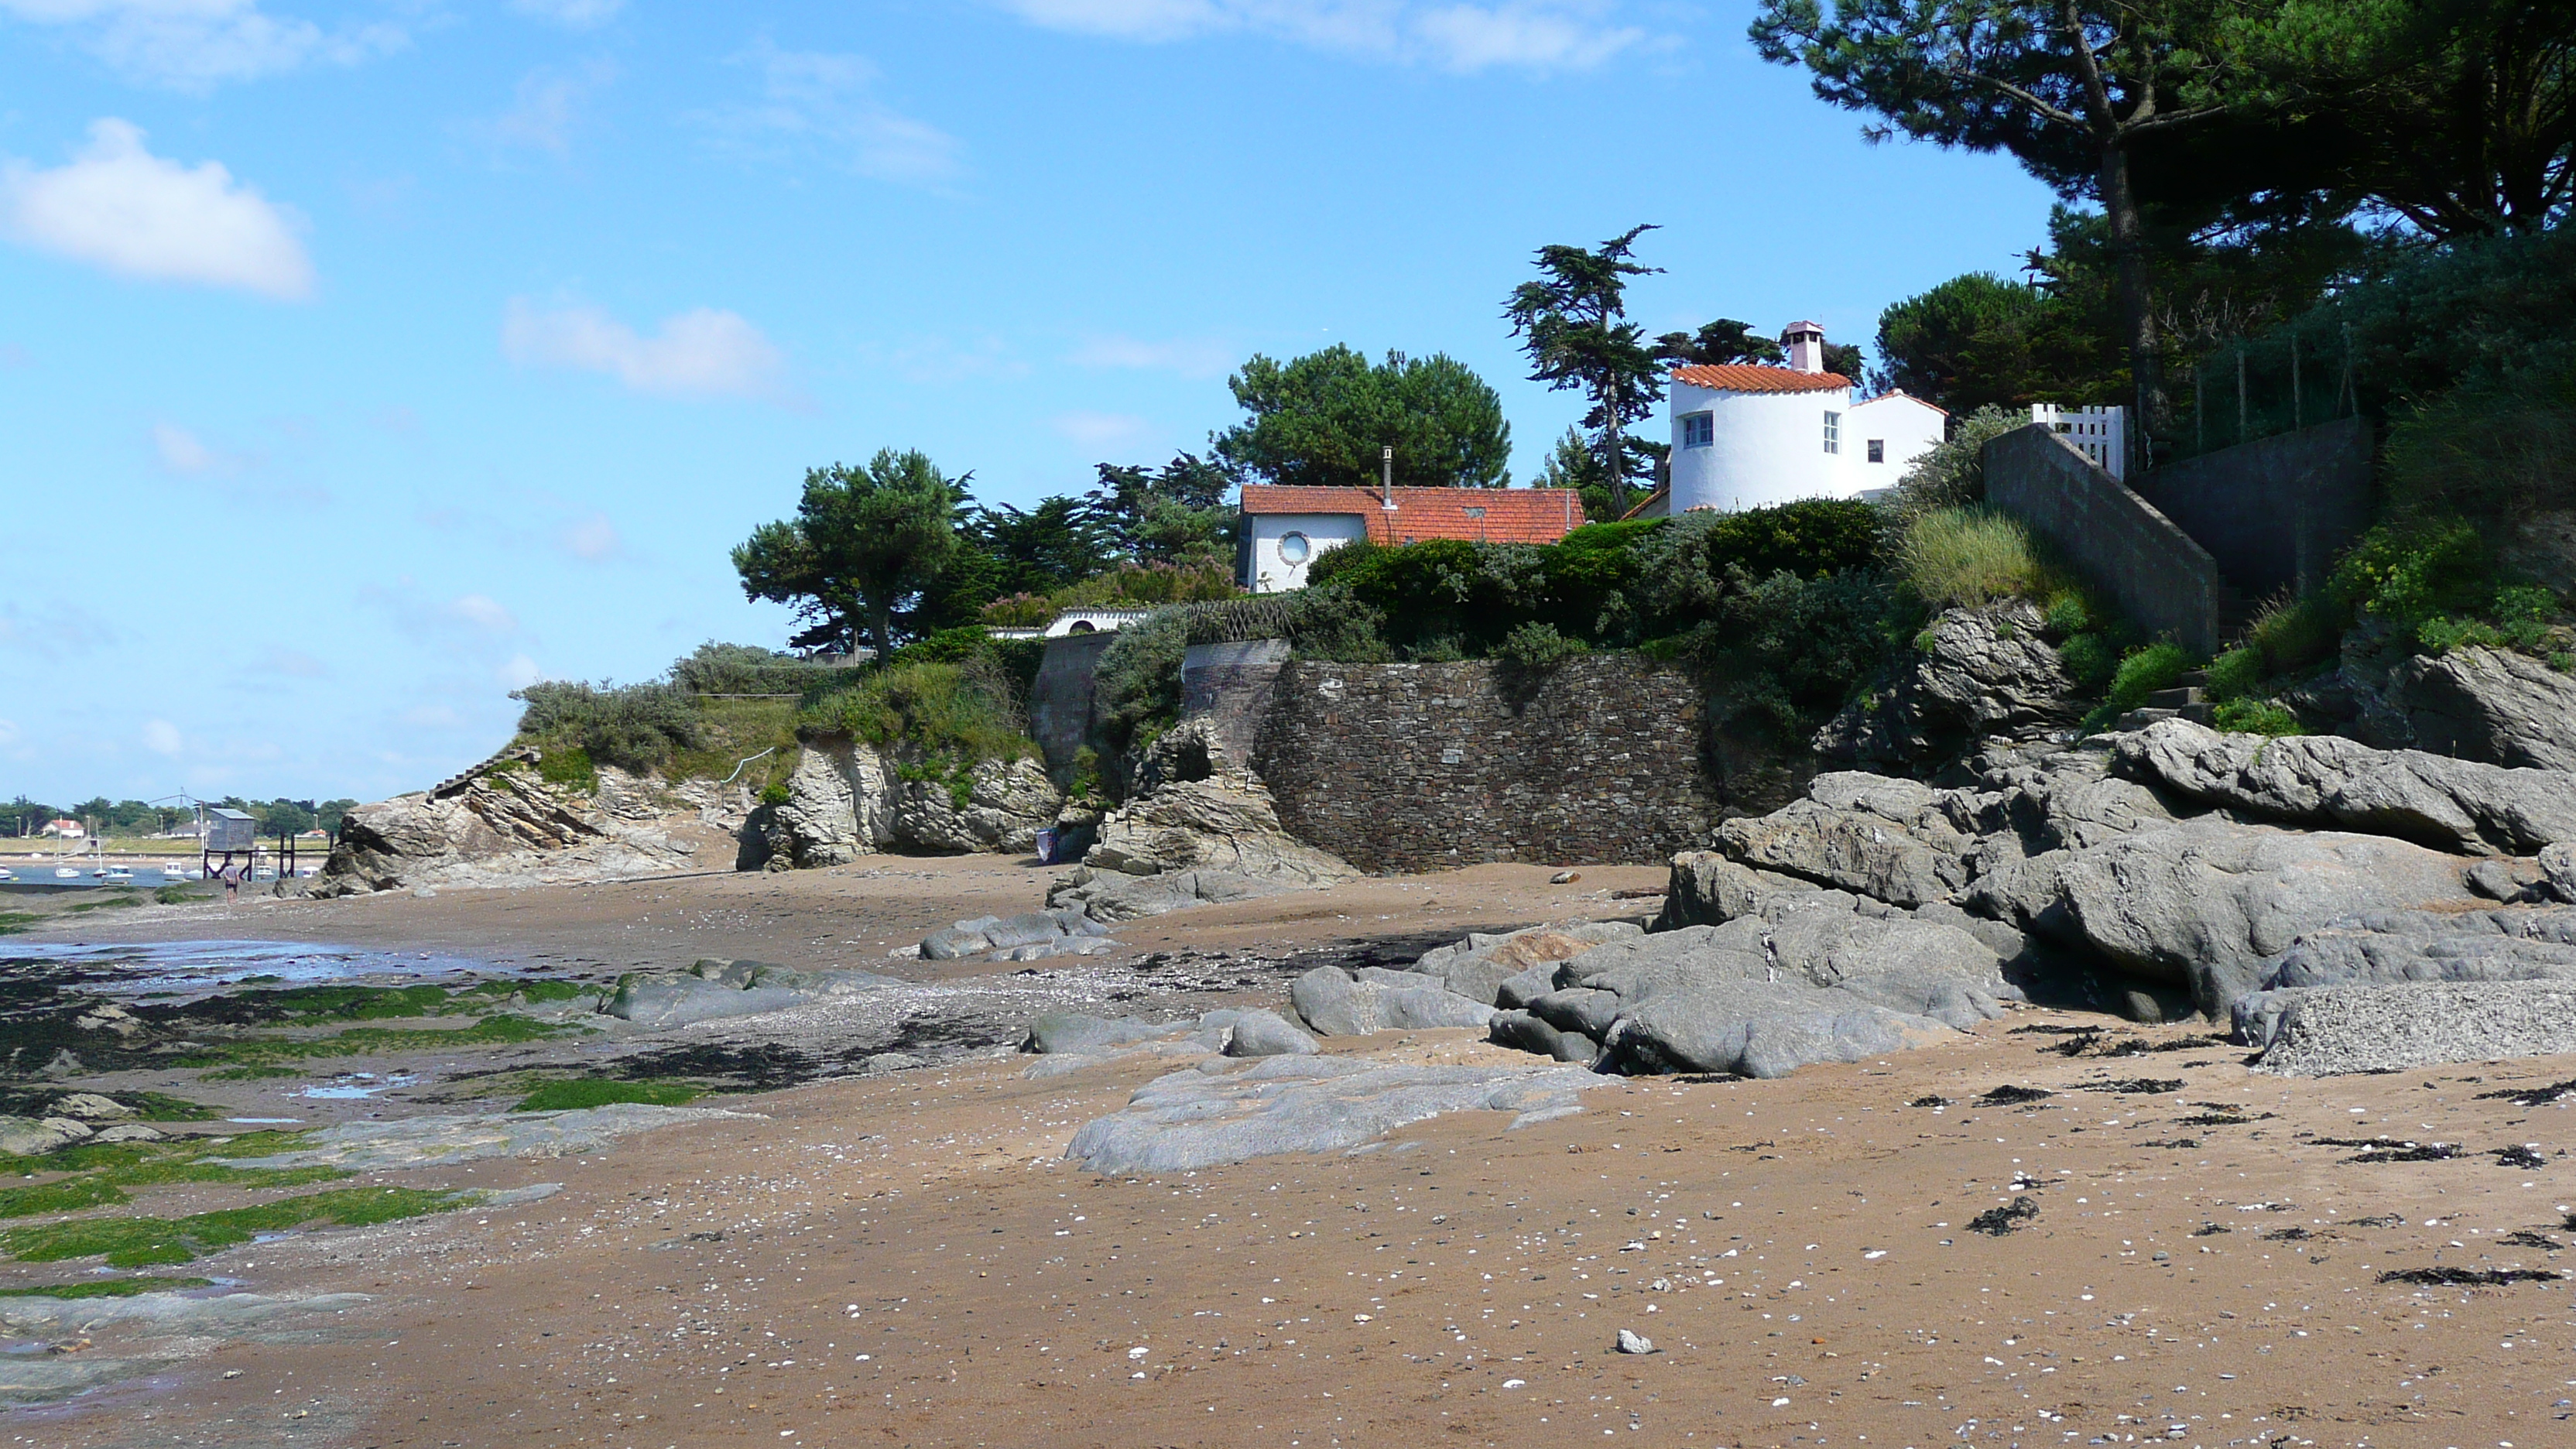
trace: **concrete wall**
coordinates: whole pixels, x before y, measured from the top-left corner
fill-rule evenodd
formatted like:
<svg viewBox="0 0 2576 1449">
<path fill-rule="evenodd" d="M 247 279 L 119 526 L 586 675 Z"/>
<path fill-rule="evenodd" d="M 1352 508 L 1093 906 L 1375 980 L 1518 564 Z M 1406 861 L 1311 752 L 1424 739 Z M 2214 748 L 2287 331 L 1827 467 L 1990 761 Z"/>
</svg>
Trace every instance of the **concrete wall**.
<svg viewBox="0 0 2576 1449">
<path fill-rule="evenodd" d="M 1094 704 L 1094 676 L 1100 656 L 1117 636 L 1112 631 L 1050 638 L 1030 693 L 1031 732 L 1051 772 L 1069 769 L 1079 748 L 1091 741 L 1097 721 Z"/>
<path fill-rule="evenodd" d="M 2335 557 L 2369 527 L 2372 505 L 2370 430 L 2362 418 L 2352 417 L 2223 449 L 2156 470 L 2140 482 L 2138 492 L 2211 553 L 2225 579 L 2250 603 L 2286 587 L 2304 596 L 2320 589 Z"/>
<path fill-rule="evenodd" d="M 1568 661 L 1525 698 L 1507 692 L 1490 662 L 1345 666 L 1292 659 L 1281 672 L 1253 756 L 1289 832 L 1371 871 L 1437 869 L 1493 861 L 1548 863 L 1661 862 L 1675 851 L 1704 843 L 1718 813 L 1706 793 L 1700 766 L 1701 703 L 1692 679 L 1631 654 L 1603 653 Z"/>
<path fill-rule="evenodd" d="M 2170 634 L 2187 648 L 2206 655 L 2217 649 L 2225 588 L 2216 560 L 2176 523 L 2099 467 L 2048 427 L 2034 423 L 1987 442 L 1982 457 L 1989 502 L 2020 518 L 2063 553 L 2087 582 L 2104 591 L 2130 619 L 2151 635 Z"/>
<path fill-rule="evenodd" d="M 1291 645 L 1285 638 L 1192 645 L 1186 649 L 1181 670 L 1183 716 L 1209 716 L 1221 748 L 1236 764 L 1250 761 L 1262 725 L 1273 705 L 1276 679 L 1290 657 Z"/>
</svg>

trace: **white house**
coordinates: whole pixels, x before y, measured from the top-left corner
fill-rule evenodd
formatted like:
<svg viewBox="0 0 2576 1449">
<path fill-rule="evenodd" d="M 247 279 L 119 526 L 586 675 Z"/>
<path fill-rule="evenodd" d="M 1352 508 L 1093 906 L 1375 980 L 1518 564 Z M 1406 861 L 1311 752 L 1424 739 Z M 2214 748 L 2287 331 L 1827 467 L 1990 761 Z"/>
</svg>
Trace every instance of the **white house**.
<svg viewBox="0 0 2576 1449">
<path fill-rule="evenodd" d="M 1531 488 L 1352 487 L 1245 484 L 1238 505 L 1246 523 L 1238 562 L 1241 584 L 1256 594 L 1304 588 L 1309 565 L 1324 552 L 1365 537 L 1390 547 L 1441 539 L 1491 543 L 1550 544 L 1586 521 L 1580 496 L 1575 490 Z"/>
<path fill-rule="evenodd" d="M 1854 403 L 1851 380 L 1823 369 L 1824 335 L 1819 325 L 1801 320 L 1783 331 L 1788 365 L 1685 365 L 1672 370 L 1669 393 L 1672 450 L 1669 487 L 1640 514 L 1677 514 L 1695 509 L 1736 511 L 1816 497 L 1848 498 L 1893 486 L 1913 461 L 1945 437 L 1946 411 L 1896 390 Z"/>
</svg>

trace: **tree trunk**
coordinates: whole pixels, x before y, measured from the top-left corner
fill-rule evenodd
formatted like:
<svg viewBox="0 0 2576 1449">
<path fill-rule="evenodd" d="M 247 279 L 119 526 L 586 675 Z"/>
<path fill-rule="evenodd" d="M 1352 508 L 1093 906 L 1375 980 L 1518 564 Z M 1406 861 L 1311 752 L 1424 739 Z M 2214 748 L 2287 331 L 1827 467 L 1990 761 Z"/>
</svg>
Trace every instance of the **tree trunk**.
<svg viewBox="0 0 2576 1449">
<path fill-rule="evenodd" d="M 882 664 L 892 654 L 890 604 L 883 600 L 871 600 L 870 605 L 870 619 L 878 663 Z"/>
<path fill-rule="evenodd" d="M 2167 426 L 2169 412 L 2152 316 L 2152 293 L 2141 216 L 2131 183 L 2127 153 L 2117 138 L 2104 141 L 2099 186 L 2109 226 L 2124 344 L 2129 358 L 2134 387 L 2131 425 L 2128 430 L 2131 464 L 2142 464 L 2148 457 L 2147 438 Z M 2132 476 L 2143 470 L 2133 466 Z"/>
</svg>

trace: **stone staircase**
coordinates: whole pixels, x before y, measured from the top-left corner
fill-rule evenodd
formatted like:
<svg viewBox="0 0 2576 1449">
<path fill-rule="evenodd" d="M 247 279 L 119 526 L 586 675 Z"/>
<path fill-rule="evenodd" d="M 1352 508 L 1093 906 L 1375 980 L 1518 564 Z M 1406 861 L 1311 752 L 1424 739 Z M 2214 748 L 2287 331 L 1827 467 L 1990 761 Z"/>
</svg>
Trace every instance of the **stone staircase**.
<svg viewBox="0 0 2576 1449">
<path fill-rule="evenodd" d="M 2201 724 L 2211 724 L 2214 707 L 2206 698 L 2207 674 L 2205 670 L 2190 670 L 2179 676 L 2175 686 L 2150 693 L 2144 706 L 2122 715 L 2116 727 L 2124 731 L 2140 729 L 2155 721 L 2179 717 Z"/>
<path fill-rule="evenodd" d="M 438 782 L 426 792 L 430 800 L 443 799 L 460 792 L 475 778 L 507 762 L 515 760 L 534 764 L 539 759 L 539 752 L 531 746 L 506 747 L 480 762 Z"/>
</svg>

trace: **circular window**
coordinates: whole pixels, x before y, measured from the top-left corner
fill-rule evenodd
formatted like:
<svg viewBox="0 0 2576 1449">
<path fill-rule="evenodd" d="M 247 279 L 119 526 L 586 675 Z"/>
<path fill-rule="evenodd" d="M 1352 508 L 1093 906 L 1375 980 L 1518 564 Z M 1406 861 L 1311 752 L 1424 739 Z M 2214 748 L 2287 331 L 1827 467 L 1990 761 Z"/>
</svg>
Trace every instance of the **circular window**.
<svg viewBox="0 0 2576 1449">
<path fill-rule="evenodd" d="M 1283 562 L 1292 566 L 1304 565 L 1312 558 L 1314 550 L 1311 542 L 1306 535 L 1299 532 L 1291 532 L 1284 535 L 1279 541 L 1279 554 Z"/>
</svg>

